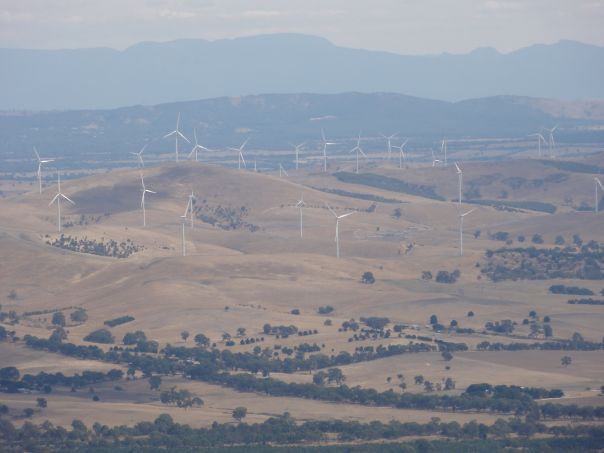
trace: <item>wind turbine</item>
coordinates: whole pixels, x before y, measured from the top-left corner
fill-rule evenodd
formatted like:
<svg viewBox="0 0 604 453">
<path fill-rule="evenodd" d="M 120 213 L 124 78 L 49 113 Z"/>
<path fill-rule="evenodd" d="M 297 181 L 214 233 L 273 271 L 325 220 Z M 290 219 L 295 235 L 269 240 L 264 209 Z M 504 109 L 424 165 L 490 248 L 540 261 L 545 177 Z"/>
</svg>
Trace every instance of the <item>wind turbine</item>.
<svg viewBox="0 0 604 453">
<path fill-rule="evenodd" d="M 447 160 L 447 140 L 443 138 L 441 146 L 441 154 L 444 153 L 444 165 L 446 166 L 448 165 Z"/>
<path fill-rule="evenodd" d="M 432 158 L 432 167 L 435 167 L 437 163 L 441 163 L 441 160 L 435 158 L 434 150 L 432 149 L 431 148 Z"/>
<path fill-rule="evenodd" d="M 463 177 L 463 173 L 457 162 L 455 162 L 455 166 L 458 176 L 459 193 L 458 198 L 458 206 L 461 207 L 462 199 L 462 193 Z"/>
<path fill-rule="evenodd" d="M 393 147 L 399 149 L 399 169 L 402 169 L 402 164 L 404 160 L 406 163 L 406 158 L 404 152 L 404 147 L 408 141 L 409 140 L 405 140 L 400 146 L 395 146 Z"/>
<path fill-rule="evenodd" d="M 604 186 L 601 181 L 598 177 L 594 177 L 595 189 L 595 213 L 598 213 L 599 209 L 598 186 L 604 191 Z"/>
<path fill-rule="evenodd" d="M 47 159 L 42 159 L 38 153 L 36 148 L 34 145 L 33 149 L 35 154 L 38 161 L 38 165 L 37 176 L 39 184 L 39 192 L 41 195 L 41 174 L 42 164 L 47 163 L 53 162 L 54 160 L 55 159 L 45 158 Z"/>
<path fill-rule="evenodd" d="M 205 150 L 205 151 L 209 151 L 211 150 L 204 146 L 199 144 L 198 141 L 196 134 L 196 130 L 194 127 L 194 139 L 195 143 L 193 148 L 187 157 L 191 158 L 194 153 L 195 159 L 195 161 L 198 161 L 198 149 Z"/>
<path fill-rule="evenodd" d="M 249 140 L 249 138 L 247 138 L 242 144 L 239 148 L 234 148 L 230 147 L 229 149 L 233 151 L 237 151 L 238 153 L 238 168 L 240 171 L 241 167 L 242 162 L 245 169 L 246 167 L 247 169 L 243 154 L 243 150 Z"/>
<path fill-rule="evenodd" d="M 553 155 L 555 147 L 555 142 L 553 134 L 554 132 L 558 127 L 558 125 L 557 125 L 550 129 L 546 128 L 544 128 L 547 132 L 548 130 L 549 138 L 549 148 L 550 158 L 553 158 Z"/>
<path fill-rule="evenodd" d="M 459 223 L 459 229 L 460 249 L 460 256 L 463 256 L 463 225 L 464 217 L 468 215 L 476 209 L 477 208 L 474 208 L 464 213 L 462 213 L 458 211 Z"/>
<path fill-rule="evenodd" d="M 301 193 L 301 199 L 297 202 L 296 206 L 299 210 L 300 220 L 300 237 L 303 238 L 303 209 L 306 205 L 303 199 L 303 193 Z"/>
<path fill-rule="evenodd" d="M 388 157 L 390 160 L 391 156 L 392 147 L 391 143 L 392 139 L 396 138 L 398 135 L 398 133 L 388 136 L 386 136 L 382 134 L 380 134 L 382 138 L 383 138 L 387 140 L 388 152 Z"/>
<path fill-rule="evenodd" d="M 142 155 L 147 146 L 147 144 L 145 144 L 139 152 L 130 152 L 131 155 L 137 156 L 139 165 L 142 169 L 144 167 L 144 163 Z"/>
<path fill-rule="evenodd" d="M 279 175 L 281 178 L 284 174 L 287 178 L 289 176 L 287 172 L 284 168 L 280 162 L 279 165 Z"/>
<path fill-rule="evenodd" d="M 359 154 L 361 154 L 366 158 L 367 158 L 366 154 L 363 151 L 360 146 L 361 137 L 360 132 L 359 134 L 356 146 L 349 152 L 353 153 L 351 152 L 356 152 L 356 171 L 357 175 L 359 171 Z"/>
<path fill-rule="evenodd" d="M 335 237 L 336 247 L 336 256 L 339 260 L 340 256 L 339 239 L 339 225 L 340 219 L 351 215 L 355 213 L 354 211 L 352 212 L 346 213 L 338 216 L 336 212 L 332 210 L 329 206 L 327 206 L 336 219 Z"/>
<path fill-rule="evenodd" d="M 304 146 L 305 142 L 297 145 L 293 144 L 290 145 L 293 146 L 295 149 L 295 156 L 296 154 L 295 163 L 295 169 L 298 170 L 299 164 L 299 150 Z"/>
<path fill-rule="evenodd" d="M 325 137 L 324 131 L 325 130 L 321 129 L 322 140 L 323 144 L 323 158 L 324 162 L 323 171 L 327 173 L 327 156 L 326 152 L 327 150 L 327 146 L 337 144 L 334 142 L 328 142 Z"/>
<path fill-rule="evenodd" d="M 547 144 L 547 142 L 541 133 L 534 133 L 536 134 L 531 134 L 528 136 L 533 137 L 537 137 L 538 139 L 538 156 L 540 157 L 542 156 L 541 147 L 541 142 L 543 141 L 544 144 Z"/>
<path fill-rule="evenodd" d="M 73 201 L 61 192 L 60 172 L 57 172 L 58 177 L 57 181 L 58 187 L 58 191 L 54 198 L 53 198 L 49 204 L 49 206 L 56 202 L 58 210 L 58 231 L 61 232 L 61 198 L 65 199 L 72 204 L 75 205 L 75 202 Z"/>
<path fill-rule="evenodd" d="M 175 154 L 176 162 L 180 161 L 179 160 L 178 139 L 179 135 L 183 139 L 189 143 L 191 142 L 181 133 L 179 128 L 180 118 L 180 113 L 179 111 L 177 119 L 176 128 L 175 130 L 165 135 L 163 138 L 167 138 L 173 135 L 175 136 Z"/>
<path fill-rule="evenodd" d="M 143 214 L 143 227 L 146 227 L 146 221 L 145 200 L 145 194 L 148 193 L 156 194 L 157 192 L 147 189 L 144 182 L 143 174 L 142 173 L 140 174 L 142 187 L 141 191 L 142 193 L 141 202 L 141 206 Z"/>
<path fill-rule="evenodd" d="M 189 215 L 190 213 L 190 226 L 193 230 L 194 226 L 194 219 L 193 204 L 193 200 L 195 200 L 195 196 L 193 190 L 190 195 L 188 197 L 188 201 L 185 212 L 185 219 L 188 213 Z"/>
</svg>

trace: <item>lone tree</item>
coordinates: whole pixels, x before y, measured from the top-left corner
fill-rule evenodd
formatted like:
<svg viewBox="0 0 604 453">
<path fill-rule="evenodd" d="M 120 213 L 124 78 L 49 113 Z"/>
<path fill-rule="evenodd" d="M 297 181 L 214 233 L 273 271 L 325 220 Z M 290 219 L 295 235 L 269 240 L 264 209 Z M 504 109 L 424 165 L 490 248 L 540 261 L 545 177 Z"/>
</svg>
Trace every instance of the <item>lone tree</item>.
<svg viewBox="0 0 604 453">
<path fill-rule="evenodd" d="M 202 347 L 207 347 L 210 343 L 210 341 L 208 337 L 201 333 L 198 333 L 194 338 L 195 343 L 199 346 Z"/>
<path fill-rule="evenodd" d="M 151 391 L 152 390 L 157 390 L 160 388 L 162 381 L 161 377 L 157 375 L 153 375 L 148 378 Z"/>
<path fill-rule="evenodd" d="M 185 343 L 190 335 L 190 333 L 189 332 L 185 330 L 186 331 L 182 331 L 180 335 L 184 342 L 185 340 Z"/>
<path fill-rule="evenodd" d="M 40 398 L 42 397 L 38 398 L 37 399 L 37 407 L 39 407 L 41 409 L 46 408 L 48 405 L 47 400 L 44 398 Z"/>
<path fill-rule="evenodd" d="M 441 354 L 442 358 L 446 361 L 450 361 L 453 359 L 453 355 L 448 351 L 443 351 Z"/>
<path fill-rule="evenodd" d="M 242 419 L 246 417 L 247 413 L 247 408 L 243 407 L 236 407 L 233 411 L 231 416 L 239 422 L 241 422 Z"/>
<path fill-rule="evenodd" d="M 563 356 L 561 359 L 561 364 L 565 367 L 569 366 L 572 362 L 572 360 L 570 356 Z"/>
<path fill-rule="evenodd" d="M 60 312 L 55 312 L 52 317 L 52 324 L 60 327 L 64 327 L 65 325 L 65 317 L 63 313 L 59 311 Z"/>
<path fill-rule="evenodd" d="M 365 284 L 371 284 L 375 283 L 375 279 L 373 273 L 368 271 L 366 272 L 364 272 L 361 278 L 361 282 Z"/>
<path fill-rule="evenodd" d="M 18 296 L 17 295 L 16 291 L 13 288 L 8 294 L 7 296 L 9 300 L 16 300 Z"/>
<path fill-rule="evenodd" d="M 438 323 L 438 320 L 437 315 L 433 314 L 434 315 L 431 315 L 429 320 L 429 324 L 433 325 Z"/>
<path fill-rule="evenodd" d="M 331 368 L 327 370 L 327 379 L 329 383 L 334 382 L 338 385 L 340 385 L 345 379 L 345 377 L 340 368 Z"/>
</svg>

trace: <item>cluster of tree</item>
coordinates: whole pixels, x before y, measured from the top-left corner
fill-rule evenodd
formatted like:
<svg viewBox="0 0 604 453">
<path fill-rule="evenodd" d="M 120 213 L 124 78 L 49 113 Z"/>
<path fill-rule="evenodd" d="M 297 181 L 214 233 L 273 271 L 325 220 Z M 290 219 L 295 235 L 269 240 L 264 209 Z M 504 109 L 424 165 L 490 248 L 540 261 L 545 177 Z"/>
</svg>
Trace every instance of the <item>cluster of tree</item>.
<svg viewBox="0 0 604 453">
<path fill-rule="evenodd" d="M 436 276 L 435 280 L 437 283 L 441 283 L 454 284 L 460 276 L 461 275 L 459 270 L 455 270 L 451 272 L 445 271 L 439 271 Z"/>
<path fill-rule="evenodd" d="M 293 325 L 286 326 L 284 325 L 275 326 L 271 326 L 271 324 L 266 323 L 263 327 L 263 332 L 267 335 L 276 335 L 277 337 L 286 338 L 291 335 L 295 335 L 298 331 L 297 327 Z"/>
<path fill-rule="evenodd" d="M 105 344 L 111 344 L 115 343 L 115 338 L 109 330 L 105 329 L 98 329 L 91 332 L 83 338 L 84 341 Z"/>
<path fill-rule="evenodd" d="M 379 392 L 374 389 L 353 388 L 343 385 L 336 387 L 327 387 L 315 384 L 289 383 L 271 378 L 258 378 L 251 374 L 215 373 L 204 364 L 194 366 L 187 371 L 190 378 L 227 386 L 240 391 L 262 393 L 272 396 L 294 397 L 343 403 L 348 403 L 418 409 L 464 411 L 484 411 L 500 413 L 527 414 L 537 418 L 547 416 L 529 394 L 509 392 L 508 397 L 486 398 L 465 393 L 459 396 L 404 393 L 400 394 L 391 391 Z M 555 408 L 561 416 L 587 418 L 604 418 L 604 406 L 584 408 L 572 407 L 560 404 Z"/>
<path fill-rule="evenodd" d="M 437 194 L 434 186 L 421 185 L 406 182 L 400 179 L 377 174 L 365 173 L 358 174 L 350 172 L 337 172 L 333 175 L 339 180 L 346 183 L 364 185 L 394 192 L 403 193 L 433 199 L 443 201 L 446 199 Z"/>
<path fill-rule="evenodd" d="M 496 250 L 487 250 L 486 255 L 486 262 L 481 271 L 494 281 L 526 279 L 535 280 L 539 279 L 572 278 L 595 280 L 604 278 L 602 267 L 604 263 L 604 245 L 593 240 L 579 247 L 572 246 L 549 248 L 504 248 Z"/>
<path fill-rule="evenodd" d="M 341 196 L 377 202 L 382 203 L 399 204 L 403 203 L 401 201 L 396 199 L 388 198 L 373 194 L 366 193 L 352 192 L 340 189 L 328 188 L 312 187 L 315 189 L 323 192 L 336 194 Z M 399 212 L 401 208 L 396 208 L 395 211 L 398 209 Z"/>
<path fill-rule="evenodd" d="M 126 315 L 117 318 L 105 321 L 104 320 L 104 324 L 110 327 L 115 327 L 119 325 L 127 323 L 135 320 L 134 316 Z"/>
<path fill-rule="evenodd" d="M 139 330 L 134 332 L 129 332 L 125 334 L 122 341 L 124 345 L 131 346 L 135 346 L 134 351 L 140 352 L 157 353 L 159 349 L 159 343 L 152 340 L 148 340 L 144 332 Z"/>
<path fill-rule="evenodd" d="M 317 385 L 324 385 L 326 382 L 329 383 L 335 382 L 337 385 L 341 385 L 346 379 L 341 369 L 337 368 L 331 368 L 326 371 L 319 371 L 313 375 L 313 383 Z"/>
<path fill-rule="evenodd" d="M 334 309 L 332 306 L 328 305 L 324 306 L 322 306 L 318 308 L 318 313 L 324 315 L 326 315 L 331 313 L 335 310 Z"/>
<path fill-rule="evenodd" d="M 77 252 L 117 258 L 126 258 L 132 254 L 141 250 L 145 247 L 134 244 L 130 239 L 119 243 L 114 240 L 108 240 L 107 244 L 105 242 L 87 238 L 79 239 L 76 237 L 62 235 L 54 240 L 49 240 L 45 243 L 52 246 Z"/>
<path fill-rule="evenodd" d="M 604 305 L 604 300 L 598 300 L 590 298 L 584 298 L 582 299 L 574 299 L 568 300 L 567 304 L 588 305 Z"/>
<path fill-rule="evenodd" d="M 84 371 L 80 374 L 75 374 L 72 376 L 65 376 L 62 372 L 52 373 L 41 372 L 36 375 L 26 374 L 20 378 L 20 373 L 18 369 L 14 367 L 5 367 L 0 370 L 0 391 L 8 393 L 15 393 L 23 390 L 42 391 L 49 394 L 54 386 L 62 386 L 74 388 L 81 388 L 95 383 L 118 380 L 123 377 L 123 372 L 118 369 L 112 369 L 106 373 L 98 371 Z"/>
<path fill-rule="evenodd" d="M 278 417 L 272 417 L 261 423 L 215 424 L 207 428 L 196 428 L 174 422 L 171 416 L 163 413 L 153 421 L 140 422 L 131 427 L 125 425 L 110 427 L 97 422 L 89 429 L 81 420 L 73 420 L 71 430 L 46 422 L 38 426 L 26 421 L 21 427 L 4 420 L 0 424 L 0 439 L 8 451 L 36 451 L 41 444 L 49 451 L 75 451 L 92 450 L 101 453 L 154 449 L 171 452 L 215 447 L 211 451 L 228 451 L 216 448 L 224 447 L 233 453 L 263 453 L 269 451 L 286 451 L 278 446 L 336 440 L 347 444 L 316 447 L 290 447 L 287 451 L 341 453 L 417 453 L 421 452 L 448 453 L 503 451 L 598 451 L 604 436 L 604 427 L 587 425 L 549 426 L 532 420 L 523 420 L 517 417 L 507 420 L 499 419 L 491 425 L 471 421 L 462 425 L 455 421 L 443 422 L 436 418 L 425 424 L 398 421 L 361 423 L 336 420 L 312 421 L 297 423 L 287 412 Z M 241 406 L 233 411 L 233 417 L 241 421 L 248 411 Z M 402 443 L 391 443 L 393 439 L 406 437 L 420 438 Z M 539 433 L 539 439 L 531 439 Z M 435 436 L 446 439 L 434 440 Z M 388 440 L 384 444 L 377 440 Z"/>
<path fill-rule="evenodd" d="M 489 322 L 485 323 L 485 330 L 503 334 L 511 334 L 514 330 L 514 322 L 508 319 L 494 322 Z"/>
<path fill-rule="evenodd" d="M 487 383 L 482 383 L 480 384 L 471 384 L 465 391 L 466 394 L 474 396 L 515 399 L 521 398 L 523 395 L 527 395 L 533 399 L 556 398 L 562 398 L 564 395 L 563 391 L 559 389 L 553 389 L 549 390 L 544 388 L 511 386 L 503 385 L 498 385 L 494 386 Z"/>
<path fill-rule="evenodd" d="M 518 210 L 516 209 L 529 210 L 552 214 L 556 212 L 557 208 L 555 205 L 548 203 L 537 201 L 529 201 L 531 200 L 524 201 L 520 200 L 516 201 L 502 200 L 476 199 L 466 199 L 465 202 L 473 204 L 491 206 L 499 210 Z"/>
<path fill-rule="evenodd" d="M 258 226 L 245 221 L 245 217 L 249 215 L 248 209 L 244 206 L 239 207 L 217 206 L 211 206 L 206 200 L 202 200 L 201 206 L 198 205 L 194 207 L 194 214 L 199 220 L 224 230 L 232 230 L 243 229 L 253 232 L 260 230 Z"/>
<path fill-rule="evenodd" d="M 554 285 L 550 286 L 549 291 L 553 294 L 579 295 L 585 296 L 585 295 L 589 296 L 595 294 L 590 289 L 586 288 L 579 287 L 573 286 L 567 286 L 560 284 L 558 285 Z"/>
<path fill-rule="evenodd" d="M 185 389 L 176 390 L 176 387 L 173 387 L 168 390 L 160 392 L 160 401 L 164 404 L 168 404 L 175 405 L 180 408 L 184 408 L 186 409 L 190 407 L 203 405 L 204 403 L 202 399 L 194 395 L 189 391 Z"/>
</svg>

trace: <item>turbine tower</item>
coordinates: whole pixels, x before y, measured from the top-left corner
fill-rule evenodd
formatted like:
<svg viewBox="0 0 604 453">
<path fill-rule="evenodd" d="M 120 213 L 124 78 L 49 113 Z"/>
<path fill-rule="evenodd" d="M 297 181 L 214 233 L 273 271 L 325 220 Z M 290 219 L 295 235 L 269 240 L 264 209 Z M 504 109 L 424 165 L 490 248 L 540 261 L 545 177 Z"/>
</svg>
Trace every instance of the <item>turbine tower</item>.
<svg viewBox="0 0 604 453">
<path fill-rule="evenodd" d="M 336 219 L 335 235 L 336 249 L 336 256 L 339 260 L 340 256 L 339 239 L 339 223 L 342 218 L 349 216 L 355 213 L 354 211 L 352 212 L 346 213 L 338 216 L 336 212 L 332 210 L 329 206 L 327 206 Z"/>
<path fill-rule="evenodd" d="M 463 177 L 463 173 L 457 162 L 455 162 L 455 167 L 457 172 L 458 178 L 459 193 L 458 198 L 458 206 L 461 207 L 462 199 L 462 195 Z"/>
<path fill-rule="evenodd" d="M 243 150 L 249 140 L 249 138 L 247 138 L 242 144 L 239 148 L 234 148 L 230 147 L 229 149 L 233 151 L 237 151 L 238 153 L 238 169 L 241 170 L 241 164 L 243 163 L 244 168 L 247 168 L 246 165 L 243 154 Z"/>
<path fill-rule="evenodd" d="M 185 217 L 186 217 L 188 213 L 190 217 L 190 226 L 192 230 L 194 227 L 194 219 L 193 204 L 193 200 L 195 200 L 194 192 L 192 191 L 190 195 L 188 197 L 188 201 L 185 212 Z"/>
<path fill-rule="evenodd" d="M 557 125 L 550 129 L 544 128 L 548 132 L 549 138 L 549 150 L 550 158 L 553 158 L 554 156 L 555 142 L 553 134 L 554 132 L 558 127 L 558 125 Z"/>
<path fill-rule="evenodd" d="M 195 158 L 195 161 L 198 161 L 198 151 L 199 149 L 207 151 L 211 150 L 204 146 L 199 144 L 198 141 L 196 134 L 196 130 L 194 127 L 194 139 L 195 143 L 193 148 L 187 157 L 191 158 L 194 154 Z"/>
<path fill-rule="evenodd" d="M 180 118 L 180 113 L 179 111 L 177 119 L 176 128 L 175 130 L 167 134 L 163 137 L 164 139 L 169 137 L 173 135 L 175 136 L 175 157 L 177 163 L 179 161 L 179 157 L 178 138 L 179 136 L 183 139 L 189 143 L 191 142 L 181 133 L 179 128 Z"/>
<path fill-rule="evenodd" d="M 468 215 L 476 209 L 477 208 L 474 208 L 464 213 L 460 213 L 458 210 L 459 224 L 459 229 L 460 249 L 460 256 L 463 256 L 463 227 L 464 217 Z"/>
<path fill-rule="evenodd" d="M 300 149 L 304 146 L 305 142 L 302 143 L 297 145 L 293 144 L 291 144 L 295 149 L 295 156 L 296 154 L 295 163 L 295 169 L 298 170 L 299 166 L 299 153 Z"/>
<path fill-rule="evenodd" d="M 61 197 L 75 206 L 75 202 L 62 193 L 61 189 L 60 172 L 57 172 L 58 178 L 57 180 L 58 188 L 57 194 L 55 196 L 48 205 L 50 206 L 56 202 L 58 210 L 58 228 L 59 234 L 61 231 Z"/>
<path fill-rule="evenodd" d="M 406 157 L 404 153 L 404 147 L 408 141 L 407 139 L 399 146 L 393 146 L 398 149 L 399 149 L 399 169 L 402 169 L 403 160 L 406 164 Z"/>
<path fill-rule="evenodd" d="M 547 142 L 541 133 L 534 133 L 536 134 L 531 134 L 528 136 L 533 137 L 537 137 L 538 139 L 538 156 L 541 157 L 542 157 L 541 145 L 542 141 L 545 144 L 547 144 Z"/>
<path fill-rule="evenodd" d="M 47 163 L 53 162 L 54 160 L 55 159 L 45 158 L 47 159 L 42 159 L 38 153 L 36 148 L 34 145 L 33 149 L 35 154 L 38 161 L 38 165 L 37 176 L 39 184 L 39 192 L 41 195 L 41 176 L 42 164 Z"/>
<path fill-rule="evenodd" d="M 145 144 L 139 152 L 130 152 L 131 155 L 137 156 L 138 159 L 137 159 L 139 167 L 142 168 L 144 167 L 144 163 L 142 155 L 147 146 L 147 144 Z"/>
<path fill-rule="evenodd" d="M 594 177 L 595 189 L 595 213 L 599 213 L 599 206 L 598 189 L 598 185 L 603 192 L 604 190 L 604 186 L 601 181 L 598 177 Z"/>
<path fill-rule="evenodd" d="M 398 136 L 398 132 L 394 134 L 389 136 L 386 136 L 382 134 L 380 134 L 382 138 L 386 139 L 387 141 L 388 159 L 392 158 L 391 157 L 392 148 L 391 141 Z"/>
<path fill-rule="evenodd" d="M 327 172 L 327 155 L 326 150 L 327 152 L 327 146 L 337 144 L 334 142 L 328 142 L 325 137 L 324 131 L 325 130 L 321 129 L 322 140 L 323 146 L 323 159 L 324 163 L 323 168 L 323 172 Z"/>
<path fill-rule="evenodd" d="M 289 176 L 287 172 L 284 168 L 280 162 L 279 165 L 279 175 L 281 178 L 284 174 L 287 178 Z"/>
<path fill-rule="evenodd" d="M 360 154 L 367 158 L 366 154 L 363 151 L 360 146 L 361 136 L 359 132 L 359 134 L 356 146 L 349 152 L 353 153 L 351 152 L 356 152 L 356 171 L 357 175 L 359 171 L 359 156 Z"/>
<path fill-rule="evenodd" d="M 447 140 L 443 138 L 441 146 L 441 154 L 445 153 L 444 154 L 444 165 L 446 166 L 448 165 L 447 158 Z"/>
<path fill-rule="evenodd" d="M 186 212 L 185 211 L 185 215 L 180 216 L 182 220 L 182 256 L 185 257 L 186 255 L 186 251 L 185 232 L 186 214 Z"/>
<path fill-rule="evenodd" d="M 431 148 L 432 158 L 432 167 L 434 167 L 438 164 L 441 163 L 441 160 L 435 158 L 434 150 L 432 149 Z"/>
<path fill-rule="evenodd" d="M 143 174 L 141 173 L 140 175 L 142 187 L 141 191 L 142 193 L 141 201 L 141 205 L 143 216 L 143 227 L 146 227 L 146 220 L 145 199 L 145 194 L 147 193 L 156 194 L 157 192 L 147 189 L 144 182 Z"/>
<path fill-rule="evenodd" d="M 297 202 L 296 206 L 299 210 L 300 224 L 300 237 L 303 238 L 303 209 L 306 205 L 303 199 L 303 193 L 301 193 L 301 199 Z"/>
</svg>

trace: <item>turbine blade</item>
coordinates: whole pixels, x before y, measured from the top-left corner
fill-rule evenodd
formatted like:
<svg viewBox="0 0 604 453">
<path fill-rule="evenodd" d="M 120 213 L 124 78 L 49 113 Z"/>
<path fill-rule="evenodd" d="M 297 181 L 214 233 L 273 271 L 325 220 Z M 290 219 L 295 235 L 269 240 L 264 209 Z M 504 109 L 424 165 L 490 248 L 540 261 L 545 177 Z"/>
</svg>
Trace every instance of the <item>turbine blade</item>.
<svg viewBox="0 0 604 453">
<path fill-rule="evenodd" d="M 339 216 L 338 215 L 338 219 L 340 219 L 354 214 L 357 213 L 353 211 L 353 212 L 346 213 Z"/>
<path fill-rule="evenodd" d="M 53 198 L 49 204 L 50 207 L 56 200 L 59 196 L 61 194 L 56 194 L 54 198 Z"/>
<path fill-rule="evenodd" d="M 75 205 L 75 202 L 65 195 L 64 194 L 60 194 L 62 197 L 71 203 Z"/>
</svg>

